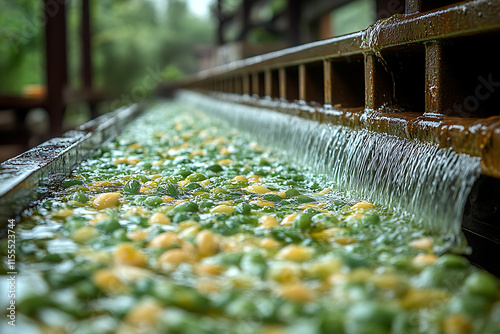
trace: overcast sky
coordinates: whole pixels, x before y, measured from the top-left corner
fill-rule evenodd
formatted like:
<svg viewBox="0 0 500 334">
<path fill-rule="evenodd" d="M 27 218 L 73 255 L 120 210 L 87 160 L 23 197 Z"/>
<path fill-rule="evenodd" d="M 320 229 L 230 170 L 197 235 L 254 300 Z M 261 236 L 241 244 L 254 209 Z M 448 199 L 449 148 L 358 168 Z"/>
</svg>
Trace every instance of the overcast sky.
<svg viewBox="0 0 500 334">
<path fill-rule="evenodd" d="M 191 11 L 200 16 L 208 16 L 209 14 L 209 7 L 211 3 L 216 0 L 186 0 L 187 3 L 191 10 Z M 153 2 L 158 6 L 160 10 L 164 8 L 165 8 L 166 4 L 167 4 L 168 0 L 149 0 Z"/>
<path fill-rule="evenodd" d="M 201 16 L 208 16 L 209 14 L 209 7 L 214 0 L 187 0 L 189 6 L 194 13 L 196 13 Z"/>
</svg>

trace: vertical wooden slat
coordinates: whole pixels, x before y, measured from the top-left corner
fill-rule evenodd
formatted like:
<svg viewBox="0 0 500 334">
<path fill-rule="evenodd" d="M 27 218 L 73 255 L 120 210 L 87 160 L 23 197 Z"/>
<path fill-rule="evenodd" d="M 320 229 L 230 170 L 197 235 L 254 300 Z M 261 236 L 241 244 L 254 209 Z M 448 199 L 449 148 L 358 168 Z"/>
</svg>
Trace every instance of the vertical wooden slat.
<svg viewBox="0 0 500 334">
<path fill-rule="evenodd" d="M 375 96 L 374 74 L 373 72 L 375 67 L 374 62 L 376 61 L 373 54 L 364 54 L 365 60 L 365 107 L 369 109 L 375 109 L 375 99 L 374 94 Z"/>
<path fill-rule="evenodd" d="M 324 60 L 323 62 L 324 78 L 324 103 L 327 104 L 332 104 L 332 64 L 330 60 Z"/>
<path fill-rule="evenodd" d="M 450 67 L 449 59 L 446 59 L 446 46 L 438 42 L 431 42 L 425 44 L 425 112 L 436 113 L 442 113 L 449 114 L 453 110 L 453 106 L 458 102 L 464 102 L 457 99 L 463 91 L 460 87 L 460 83 L 454 80 L 449 80 L 455 72 Z"/>
<path fill-rule="evenodd" d="M 371 53 L 365 54 L 365 106 L 369 109 L 377 109 L 387 104 L 392 105 L 394 100 L 393 93 L 393 83 L 390 75 L 378 61 L 376 55 Z"/>
<path fill-rule="evenodd" d="M 305 101 L 306 99 L 306 89 L 307 79 L 306 75 L 307 75 L 306 71 L 306 67 L 305 64 L 300 64 L 298 68 L 299 76 L 299 100 L 301 100 Z"/>
<path fill-rule="evenodd" d="M 320 104 L 324 104 L 324 71 L 322 62 L 316 62 L 312 63 L 304 64 L 299 65 L 299 99 L 309 102 L 315 102 Z"/>
<path fill-rule="evenodd" d="M 271 97 L 272 95 L 272 77 L 271 70 L 267 69 L 266 69 L 264 73 L 264 90 L 265 96 Z"/>
<path fill-rule="evenodd" d="M 435 113 L 440 112 L 443 108 L 443 85 L 441 73 L 444 65 L 442 59 L 442 46 L 436 42 L 426 44 L 425 49 L 425 112 Z"/>
</svg>

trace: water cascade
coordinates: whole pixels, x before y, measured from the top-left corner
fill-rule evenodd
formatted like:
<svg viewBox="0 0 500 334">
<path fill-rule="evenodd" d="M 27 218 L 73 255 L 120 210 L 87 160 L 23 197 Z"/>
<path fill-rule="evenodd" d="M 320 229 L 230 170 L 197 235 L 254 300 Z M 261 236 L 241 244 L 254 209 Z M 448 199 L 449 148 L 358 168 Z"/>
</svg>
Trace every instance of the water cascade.
<svg viewBox="0 0 500 334">
<path fill-rule="evenodd" d="M 460 242 L 461 223 L 465 202 L 473 184 L 481 170 L 480 159 L 446 149 L 441 149 L 434 145 L 410 141 L 393 136 L 361 130 L 356 131 L 343 126 L 320 123 L 267 109 L 221 101 L 194 93 L 184 92 L 181 98 L 198 107 L 213 118 L 224 120 L 231 127 L 252 135 L 252 138 L 265 146 L 283 153 L 294 163 L 310 166 L 314 172 L 324 174 L 334 182 L 340 190 L 384 206 L 402 214 L 421 224 L 427 231 L 449 237 L 456 243 Z"/>
</svg>

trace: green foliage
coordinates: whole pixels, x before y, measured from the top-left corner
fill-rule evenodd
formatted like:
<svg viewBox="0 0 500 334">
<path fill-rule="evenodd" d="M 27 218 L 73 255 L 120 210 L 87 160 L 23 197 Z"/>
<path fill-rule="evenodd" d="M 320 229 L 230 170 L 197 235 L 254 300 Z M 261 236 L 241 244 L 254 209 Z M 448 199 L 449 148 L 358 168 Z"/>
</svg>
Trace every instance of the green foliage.
<svg viewBox="0 0 500 334">
<path fill-rule="evenodd" d="M 190 12 L 184 0 L 168 0 L 168 5 L 163 8 L 155 5 L 156 1 L 146 0 L 101 0 L 91 2 L 91 11 L 93 38 L 94 85 L 98 87 L 104 87 L 115 96 L 130 95 L 140 97 L 151 93 L 160 81 L 174 81 L 199 70 L 195 51 L 199 44 L 209 45 L 213 42 L 214 24 L 209 18 L 200 18 Z M 44 84 L 44 56 L 43 34 L 44 26 L 41 1 L 17 0 L 4 3 L 0 12 L 0 72 L 2 76 L 0 83 L 0 93 L 21 93 L 23 86 L 27 84 Z M 80 47 L 79 37 L 81 10 L 79 1 L 67 1 L 68 50 L 71 84 L 77 87 L 80 83 L 79 76 L 80 61 L 79 57 Z"/>
<path fill-rule="evenodd" d="M 0 93 L 20 93 L 24 85 L 39 83 L 42 79 L 43 70 L 41 67 L 43 63 L 41 52 L 43 46 L 42 31 L 43 23 L 37 13 L 41 12 L 41 1 L 20 0 L 12 1 L 2 2 L 0 14 L 0 73 L 2 73 L 2 79 L 0 82 Z"/>
<path fill-rule="evenodd" d="M 184 0 L 169 0 L 165 12 L 159 12 L 151 1 L 141 0 L 128 0 L 118 1 L 105 0 L 96 3 L 95 18 L 97 27 L 95 41 L 97 82 L 116 92 L 132 92 L 134 88 L 145 86 L 146 90 L 158 83 L 159 77 L 163 81 L 171 81 L 180 79 L 186 74 L 197 71 L 197 60 L 195 54 L 195 47 L 200 44 L 211 44 L 214 27 L 208 19 L 201 19 L 190 13 Z"/>
<path fill-rule="evenodd" d="M 165 67 L 165 68 L 162 73 L 162 77 L 164 78 L 165 82 L 172 82 L 177 81 L 183 79 L 185 75 L 183 71 L 178 67 L 174 64 L 170 64 Z"/>
</svg>

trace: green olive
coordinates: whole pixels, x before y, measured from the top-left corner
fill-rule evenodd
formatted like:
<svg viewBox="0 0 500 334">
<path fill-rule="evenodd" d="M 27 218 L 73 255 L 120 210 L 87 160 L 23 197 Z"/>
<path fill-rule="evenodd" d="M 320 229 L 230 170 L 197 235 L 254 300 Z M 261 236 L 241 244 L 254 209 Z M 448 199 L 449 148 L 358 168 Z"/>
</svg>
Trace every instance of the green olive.
<svg viewBox="0 0 500 334">
<path fill-rule="evenodd" d="M 68 188 L 75 185 L 82 185 L 84 182 L 78 179 L 71 179 L 73 180 L 68 180 L 63 182 L 62 185 L 63 188 Z"/>
<path fill-rule="evenodd" d="M 214 172 L 219 172 L 223 171 L 223 169 L 220 165 L 216 164 L 212 165 L 211 165 L 207 167 L 207 170 Z"/>
<path fill-rule="evenodd" d="M 464 289 L 468 292 L 472 294 L 484 297 L 490 299 L 496 298 L 496 294 L 498 293 L 498 282 L 492 275 L 487 273 L 483 271 L 477 271 L 469 276 L 466 280 L 464 284 Z"/>
<path fill-rule="evenodd" d="M 75 201 L 79 202 L 80 203 L 87 203 L 89 200 L 89 198 L 85 193 L 81 192 L 76 192 L 72 194 L 71 198 Z"/>
<path fill-rule="evenodd" d="M 160 205 L 163 201 L 161 197 L 157 196 L 149 196 L 144 200 L 144 204 L 147 206 L 152 207 L 156 207 Z"/>
<path fill-rule="evenodd" d="M 286 198 L 290 198 L 300 195 L 300 192 L 297 190 L 293 188 L 291 188 L 285 191 L 286 197 Z"/>
<path fill-rule="evenodd" d="M 198 210 L 198 206 L 196 203 L 189 201 L 187 201 L 179 204 L 172 209 L 176 212 L 197 212 Z"/>
<path fill-rule="evenodd" d="M 140 192 L 141 184 L 140 182 L 134 179 L 127 181 L 124 187 L 124 192 L 134 195 L 139 193 Z"/>
<path fill-rule="evenodd" d="M 99 221 L 96 223 L 95 228 L 105 233 L 110 234 L 119 229 L 123 228 L 121 224 L 115 219 L 111 218 L 107 218 Z"/>
<path fill-rule="evenodd" d="M 312 220 L 310 215 L 305 213 L 300 213 L 293 219 L 292 223 L 292 227 L 303 231 L 306 231 L 310 229 Z"/>
<path fill-rule="evenodd" d="M 447 269 L 463 269 L 467 268 L 468 264 L 468 260 L 463 257 L 458 255 L 450 254 L 445 254 L 438 259 L 436 263 L 437 266 L 440 266 Z"/>
<path fill-rule="evenodd" d="M 250 204 L 249 204 L 245 202 L 241 202 L 243 203 L 239 203 L 235 208 L 234 213 L 238 214 L 242 214 L 247 215 L 251 213 L 251 208 Z"/>
<path fill-rule="evenodd" d="M 397 314 L 396 310 L 390 306 L 382 303 L 367 301 L 361 301 L 353 306 L 346 314 L 346 332 L 351 333 L 389 333 L 391 329 L 393 320 Z"/>
<path fill-rule="evenodd" d="M 190 182 L 189 184 L 185 185 L 185 188 L 189 190 L 194 190 L 199 188 L 202 186 L 199 183 L 195 182 Z"/>
<path fill-rule="evenodd" d="M 197 182 L 202 181 L 207 179 L 206 176 L 200 173 L 194 173 L 187 176 L 186 179 L 192 182 Z"/>
<path fill-rule="evenodd" d="M 461 295 L 455 296 L 450 302 L 448 307 L 450 312 L 455 313 L 461 313 L 466 314 L 472 316 L 478 316 L 484 313 L 489 305 L 489 301 L 488 298 L 482 296 L 466 293 Z"/>
<path fill-rule="evenodd" d="M 269 201 L 278 202 L 282 201 L 284 199 L 278 195 L 274 194 L 268 194 L 264 196 L 264 199 Z"/>
<path fill-rule="evenodd" d="M 298 195 L 296 198 L 297 202 L 302 203 L 306 203 L 315 202 L 316 200 L 308 196 L 302 195 Z"/>
<path fill-rule="evenodd" d="M 173 183 L 169 182 L 162 184 L 158 187 L 160 191 L 166 195 L 173 197 L 175 197 L 179 195 L 178 189 L 177 188 Z"/>
</svg>

